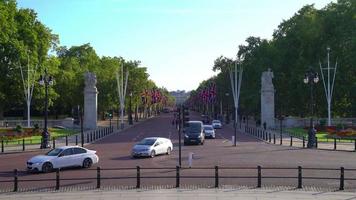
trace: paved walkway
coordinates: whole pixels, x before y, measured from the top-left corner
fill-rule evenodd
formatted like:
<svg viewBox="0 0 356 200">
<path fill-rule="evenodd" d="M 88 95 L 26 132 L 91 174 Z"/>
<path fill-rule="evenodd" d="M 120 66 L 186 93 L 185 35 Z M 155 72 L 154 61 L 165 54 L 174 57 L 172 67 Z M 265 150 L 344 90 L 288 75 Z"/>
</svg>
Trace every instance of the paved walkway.
<svg viewBox="0 0 356 200">
<path fill-rule="evenodd" d="M 188 199 L 195 200 L 228 200 L 232 199 L 255 200 L 263 199 L 268 200 L 306 199 L 331 200 L 337 200 L 356 199 L 356 193 L 346 192 L 317 192 L 309 191 L 287 190 L 281 190 L 277 188 L 263 189 L 245 189 L 173 189 L 151 190 L 116 190 L 110 191 L 98 190 L 80 191 L 60 192 L 12 193 L 0 194 L 0 200 L 13 200 L 17 199 L 36 200 L 40 199 L 43 200 L 70 200 L 74 199 L 97 200 L 105 199 L 106 200 L 118 200 L 116 199 L 131 200 L 184 200 Z"/>
</svg>

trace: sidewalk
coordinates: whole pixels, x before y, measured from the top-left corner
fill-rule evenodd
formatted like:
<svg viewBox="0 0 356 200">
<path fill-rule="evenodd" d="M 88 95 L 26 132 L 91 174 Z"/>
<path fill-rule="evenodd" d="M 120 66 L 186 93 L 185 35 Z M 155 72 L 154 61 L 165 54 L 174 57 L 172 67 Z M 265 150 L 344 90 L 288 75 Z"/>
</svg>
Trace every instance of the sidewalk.
<svg viewBox="0 0 356 200">
<path fill-rule="evenodd" d="M 40 148 L 40 144 L 25 145 L 25 151 L 23 151 L 23 148 L 22 143 L 18 145 L 4 146 L 4 152 L 0 154 L 13 153 L 19 153 L 24 152 L 37 151 L 41 150 Z M 103 137 L 106 137 L 112 134 L 115 134 L 132 127 L 145 121 L 155 116 L 151 116 L 150 118 L 143 118 L 138 120 L 140 121 L 136 122 L 133 122 L 133 125 L 129 125 L 127 120 L 125 117 L 124 124 L 124 129 L 121 129 L 117 127 L 117 120 L 113 120 L 112 123 L 113 128 L 114 128 L 112 133 L 110 133 Z M 79 129 L 78 133 L 70 136 L 68 138 L 68 145 L 76 145 L 76 142 L 78 143 L 77 145 L 81 145 L 81 134 Z M 65 146 L 66 144 L 66 139 L 67 138 L 63 137 L 61 138 L 57 138 L 55 142 L 56 147 Z M 99 121 L 98 124 L 99 125 L 97 130 L 101 130 L 105 128 L 109 128 L 109 120 L 105 121 Z M 91 136 L 87 135 L 88 134 L 93 132 L 96 130 L 87 130 L 89 131 L 84 131 L 84 146 L 85 146 L 92 143 L 92 142 L 88 142 L 88 138 L 86 138 Z M 53 146 L 53 142 L 52 140 L 48 142 L 52 146 Z M 101 139 L 101 138 L 96 139 L 98 140 L 93 140 L 94 143 L 95 142 Z"/>
<path fill-rule="evenodd" d="M 238 131 L 256 138 L 271 144 L 287 146 L 291 146 L 295 147 L 300 148 L 306 148 L 307 142 L 307 138 L 305 138 L 304 144 L 305 146 L 303 147 L 303 141 L 301 138 L 293 137 L 285 133 L 282 134 L 282 145 L 281 142 L 281 134 L 272 130 L 268 130 L 264 131 L 264 129 L 253 126 L 254 127 L 248 127 L 251 128 L 247 131 L 245 131 L 246 124 L 243 124 L 241 129 L 238 129 Z M 356 142 L 340 142 L 336 139 L 336 146 L 333 140 L 328 141 L 330 142 L 322 142 L 318 141 L 318 144 L 317 149 L 320 150 L 330 150 L 343 151 L 354 152 L 356 147 Z M 267 132 L 267 139 L 265 134 L 265 140 L 263 137 L 263 132 Z M 269 139 L 269 135 L 271 135 L 271 139 Z M 275 140 L 274 142 L 274 138 L 275 136 Z"/>
<path fill-rule="evenodd" d="M 98 190 L 81 191 L 59 192 L 14 193 L 0 194 L 0 200 L 13 200 L 18 199 L 35 200 L 39 199 L 44 200 L 69 200 L 76 199 L 95 200 L 99 199 L 112 200 L 122 199 L 123 200 L 170 200 L 184 200 L 188 199 L 195 200 L 226 200 L 230 199 L 257 200 L 261 199 L 270 200 L 304 199 L 332 200 L 347 199 L 356 199 L 356 193 L 346 192 L 316 192 L 310 191 L 288 190 L 281 190 L 277 188 L 253 189 L 241 188 L 239 189 L 172 189 L 150 190 L 114 190 L 110 191 Z"/>
</svg>

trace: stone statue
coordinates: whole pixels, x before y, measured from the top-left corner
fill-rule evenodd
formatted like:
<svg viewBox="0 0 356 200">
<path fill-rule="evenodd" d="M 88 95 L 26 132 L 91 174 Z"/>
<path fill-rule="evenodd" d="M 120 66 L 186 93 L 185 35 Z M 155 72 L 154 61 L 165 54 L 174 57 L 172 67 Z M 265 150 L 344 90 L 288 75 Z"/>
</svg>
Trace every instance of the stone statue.
<svg viewBox="0 0 356 200">
<path fill-rule="evenodd" d="M 261 121 L 265 130 L 267 127 L 267 129 L 274 128 L 275 125 L 274 120 L 275 113 L 274 110 L 274 92 L 275 94 L 274 86 L 272 80 L 274 77 L 273 73 L 269 67 L 268 71 L 266 71 L 262 73 L 261 82 Z"/>
<path fill-rule="evenodd" d="M 96 86 L 97 81 L 95 73 L 87 72 L 84 75 L 85 79 L 84 98 L 84 119 L 83 124 L 85 129 L 90 129 L 92 130 L 97 128 L 97 98 L 98 92 Z"/>
<path fill-rule="evenodd" d="M 88 88 L 96 88 L 96 85 L 97 81 L 96 76 L 95 74 L 90 72 L 86 72 L 85 75 L 85 86 Z"/>
<path fill-rule="evenodd" d="M 268 71 L 262 73 L 262 88 L 274 88 L 272 80 L 274 77 L 273 73 L 269 67 L 268 70 Z"/>
</svg>

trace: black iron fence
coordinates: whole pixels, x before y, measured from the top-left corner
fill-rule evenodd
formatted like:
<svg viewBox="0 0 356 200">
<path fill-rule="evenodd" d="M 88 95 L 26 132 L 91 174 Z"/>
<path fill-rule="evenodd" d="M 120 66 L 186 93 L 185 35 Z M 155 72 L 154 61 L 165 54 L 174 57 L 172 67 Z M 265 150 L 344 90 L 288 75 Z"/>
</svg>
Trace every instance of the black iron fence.
<svg viewBox="0 0 356 200">
<path fill-rule="evenodd" d="M 90 131 L 86 131 L 83 135 L 83 139 L 82 140 L 81 134 L 72 135 L 68 135 L 60 138 L 52 137 L 51 138 L 50 142 L 52 146 L 52 148 L 54 148 L 58 145 L 79 145 L 83 142 L 84 143 L 90 143 L 102 138 L 114 132 L 114 131 L 113 127 L 106 127 Z M 40 148 L 40 146 L 38 143 L 38 147 L 34 148 L 34 146 L 37 144 L 33 144 L 32 139 L 29 139 L 24 138 L 20 139 L 17 139 L 15 143 L 14 142 L 14 141 L 1 140 L 1 153 L 7 152 L 10 151 L 24 151 L 31 148 L 33 149 Z"/>
<path fill-rule="evenodd" d="M 153 168 L 147 168 L 136 166 L 137 167 L 119 168 L 103 168 L 99 167 L 86 170 L 90 173 L 85 177 L 80 177 L 76 178 L 70 177 L 62 177 L 62 171 L 58 169 L 53 173 L 45 174 L 49 176 L 36 178 L 32 176 L 32 179 L 26 178 L 26 176 L 19 176 L 20 174 L 25 175 L 26 171 L 19 171 L 16 169 L 11 172 L 0 172 L 1 175 L 8 174 L 0 177 L 7 177 L 7 180 L 0 180 L 1 185 L 12 185 L 12 189 L 7 187 L 7 191 L 19 192 L 17 191 L 25 191 L 24 188 L 20 188 L 20 183 L 31 183 L 33 191 L 37 189 L 32 186 L 39 182 L 47 182 L 47 185 L 53 185 L 49 189 L 54 190 L 58 190 L 62 187 L 73 187 L 77 184 L 62 184 L 63 181 L 90 181 L 92 188 L 102 188 L 105 181 L 116 180 L 125 180 L 122 184 L 126 184 L 127 188 L 142 188 L 142 180 L 147 180 L 158 179 L 159 182 L 149 181 L 150 185 L 159 185 L 161 180 L 170 178 L 171 182 L 170 188 L 177 188 L 181 187 L 181 182 L 188 179 L 209 180 L 211 184 L 208 186 L 218 188 L 224 186 L 220 181 L 224 179 L 239 179 L 241 184 L 246 179 L 251 180 L 255 183 L 254 187 L 260 188 L 263 187 L 265 181 L 273 179 L 277 180 L 274 185 L 279 187 L 278 180 L 292 180 L 291 185 L 285 185 L 299 189 L 304 187 L 303 182 L 307 180 L 319 181 L 319 183 L 324 183 L 331 180 L 335 181 L 339 184 L 333 184 L 337 187 L 332 190 L 345 190 L 345 181 L 356 181 L 356 177 L 349 175 L 349 177 L 344 176 L 346 171 L 355 172 L 356 169 L 345 169 L 344 167 L 336 168 L 310 168 L 298 166 L 299 167 L 264 167 L 260 166 L 254 167 L 221 167 L 217 166 L 211 167 L 202 167 L 188 168 L 176 166 L 177 167 Z M 132 171 L 131 175 L 123 174 L 119 176 L 115 175 L 102 175 L 106 171 Z M 318 172 L 331 171 L 336 176 L 330 177 L 323 175 L 313 175 L 310 171 Z M 143 173 L 150 170 L 169 170 L 154 175 Z M 246 170 L 251 173 L 225 173 L 229 170 Z M 282 170 L 287 170 L 289 175 L 280 175 Z M 210 175 L 202 175 L 198 173 L 203 170 Z M 189 171 L 194 173 L 182 175 L 182 171 Z M 6 191 L 6 189 L 0 186 L 0 191 Z M 273 170 L 279 173 L 266 173 Z M 317 182 L 312 185 L 318 186 Z M 128 180 L 133 180 L 130 183 Z M 221 174 L 222 171 L 226 172 Z"/>
<path fill-rule="evenodd" d="M 290 135 L 283 132 L 278 133 L 274 131 L 269 130 L 265 130 L 261 128 L 251 127 L 245 126 L 244 128 L 244 132 L 253 136 L 260 139 L 270 143 L 282 145 L 286 145 L 298 147 L 306 148 L 307 141 L 307 137 L 300 135 L 301 136 Z M 330 139 L 330 142 L 320 142 L 316 136 L 315 147 L 316 149 L 333 150 L 339 150 L 356 152 L 356 139 L 347 139 L 351 142 L 344 142 L 337 138 Z M 348 145 L 348 148 L 344 149 L 339 148 L 337 147 L 341 145 Z M 319 143 L 324 145 L 324 147 L 320 147 Z"/>
</svg>

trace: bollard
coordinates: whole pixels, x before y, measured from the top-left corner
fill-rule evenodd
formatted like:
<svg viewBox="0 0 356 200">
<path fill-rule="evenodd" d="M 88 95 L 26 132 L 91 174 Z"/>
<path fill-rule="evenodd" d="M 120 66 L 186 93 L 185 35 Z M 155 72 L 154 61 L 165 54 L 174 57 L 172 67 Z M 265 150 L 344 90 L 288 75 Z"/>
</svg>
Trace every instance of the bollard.
<svg viewBox="0 0 356 200">
<path fill-rule="evenodd" d="M 75 138 L 75 144 L 78 145 L 78 135 L 76 135 Z"/>
<path fill-rule="evenodd" d="M 302 167 L 300 166 L 298 166 L 298 187 L 296 188 L 302 188 Z"/>
<path fill-rule="evenodd" d="M 18 169 L 14 169 L 14 187 L 13 191 L 16 192 L 18 191 Z"/>
<path fill-rule="evenodd" d="M 261 166 L 259 166 L 257 167 L 258 173 L 257 179 L 258 177 L 257 183 L 257 187 L 260 188 L 261 188 L 261 177 L 262 179 L 261 174 Z"/>
<path fill-rule="evenodd" d="M 68 147 L 68 136 L 65 136 L 66 147 L 67 145 Z"/>
<path fill-rule="evenodd" d="M 25 151 L 25 139 L 23 137 L 22 144 L 22 151 Z"/>
<path fill-rule="evenodd" d="M 336 144 L 337 146 L 336 142 L 336 138 L 334 138 L 334 150 L 336 150 Z"/>
<path fill-rule="evenodd" d="M 280 134 L 280 145 L 282 145 L 282 134 Z"/>
<path fill-rule="evenodd" d="M 271 144 L 271 133 L 269 133 L 269 141 Z"/>
<path fill-rule="evenodd" d="M 188 158 L 188 165 L 190 169 L 192 167 L 193 157 L 194 153 L 190 152 Z"/>
<path fill-rule="evenodd" d="M 52 141 L 53 144 L 52 145 L 54 149 L 56 145 L 55 140 L 55 136 L 54 138 L 53 136 Z"/>
<path fill-rule="evenodd" d="M 59 173 L 60 169 L 57 169 L 56 172 L 56 188 L 54 189 L 59 190 L 60 186 L 60 174 Z"/>
<path fill-rule="evenodd" d="M 303 148 L 305 148 L 305 137 L 304 135 L 302 139 L 303 141 Z"/>
<path fill-rule="evenodd" d="M 97 187 L 95 188 L 100 188 L 101 186 L 101 176 L 100 172 L 101 168 L 99 167 L 97 167 Z"/>
<path fill-rule="evenodd" d="M 356 138 L 354 141 L 354 151 L 356 151 Z"/>
<path fill-rule="evenodd" d="M 341 167 L 340 170 L 340 186 L 339 190 L 344 190 L 344 167 Z"/>
<path fill-rule="evenodd" d="M 2 140 L 1 143 L 1 151 L 3 154 L 4 150 L 4 140 Z M 355 139 L 355 141 L 356 141 L 356 140 Z M 356 142 L 355 143 L 356 145 Z"/>
<path fill-rule="evenodd" d="M 218 188 L 219 186 L 219 177 L 218 170 L 218 166 L 215 166 L 215 188 Z"/>
<path fill-rule="evenodd" d="M 136 188 L 140 188 L 140 166 L 136 166 L 137 172 L 137 181 Z"/>
<path fill-rule="evenodd" d="M 178 166 L 176 166 L 176 188 L 179 188 L 180 186 L 180 167 Z"/>
<path fill-rule="evenodd" d="M 273 143 L 276 144 L 276 138 L 274 133 L 273 136 Z"/>
<path fill-rule="evenodd" d="M 90 134 L 90 142 L 94 141 L 93 140 L 93 132 L 88 133 Z"/>
<path fill-rule="evenodd" d="M 318 139 L 319 138 L 315 137 L 315 144 L 316 150 L 318 147 Z"/>
<path fill-rule="evenodd" d="M 293 136 L 290 136 L 290 146 L 294 145 L 293 144 Z"/>
</svg>

